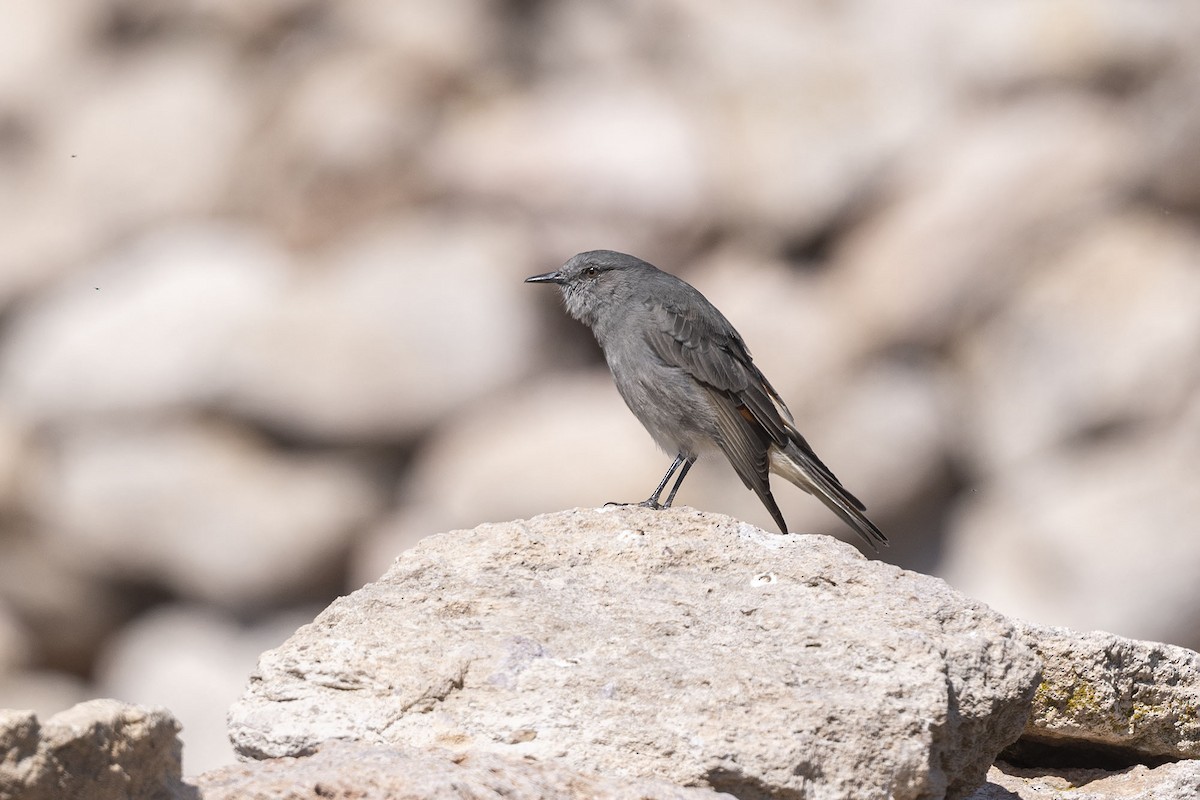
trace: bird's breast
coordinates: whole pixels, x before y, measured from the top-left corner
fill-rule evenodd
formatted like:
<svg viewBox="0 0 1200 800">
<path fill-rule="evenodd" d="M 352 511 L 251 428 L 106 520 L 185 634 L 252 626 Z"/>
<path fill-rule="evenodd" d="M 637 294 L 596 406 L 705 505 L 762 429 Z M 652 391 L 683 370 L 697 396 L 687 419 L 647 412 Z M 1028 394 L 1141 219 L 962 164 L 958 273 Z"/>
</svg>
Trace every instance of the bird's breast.
<svg viewBox="0 0 1200 800">
<path fill-rule="evenodd" d="M 605 348 L 605 354 L 617 388 L 629 408 L 665 452 L 671 455 L 682 453 L 686 456 L 697 456 L 716 447 L 716 417 L 707 393 L 689 374 L 679 367 L 665 363 L 647 345 L 639 348 L 618 346 Z"/>
</svg>

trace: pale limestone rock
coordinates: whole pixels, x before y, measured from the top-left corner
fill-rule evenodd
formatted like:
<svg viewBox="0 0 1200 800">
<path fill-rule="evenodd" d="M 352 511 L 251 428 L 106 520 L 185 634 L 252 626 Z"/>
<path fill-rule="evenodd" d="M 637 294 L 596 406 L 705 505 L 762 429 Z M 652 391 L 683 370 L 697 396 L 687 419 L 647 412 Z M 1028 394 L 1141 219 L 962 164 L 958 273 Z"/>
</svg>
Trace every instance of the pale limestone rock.
<svg viewBox="0 0 1200 800">
<path fill-rule="evenodd" d="M 1193 800 L 1200 795 L 1200 761 L 1190 760 L 1164 764 L 1156 767 L 1137 765 L 1125 770 L 1112 771 L 1084 768 L 1019 768 L 1000 763 L 989 771 L 987 783 L 970 796 L 967 800 Z"/>
<path fill-rule="evenodd" d="M 729 796 L 701 788 L 681 788 L 653 778 L 626 778 L 577 771 L 561 764 L 483 752 L 464 753 L 438 749 L 395 748 L 340 741 L 328 741 L 312 755 L 231 766 L 209 772 L 195 779 L 204 800 L 238 800 L 286 797 L 290 800 L 322 800 L 333 797 L 361 800 L 477 800 L 481 798 L 503 798 L 509 800 L 733 800 Z"/>
<path fill-rule="evenodd" d="M 178 723 L 165 709 L 139 707 L 106 699 L 83 702 L 40 723 L 33 712 L 0 710 L 0 798 L 7 800 L 62 800 L 66 798 L 86 798 L 90 800 L 181 800 L 189 796 L 181 780 Z"/>
<path fill-rule="evenodd" d="M 823 536 L 777 536 L 729 518 L 683 509 L 660 511 L 621 507 L 572 511 L 429 537 L 403 555 L 382 579 L 337 602 L 278 649 L 264 655 L 244 697 L 230 712 L 230 735 L 242 755 L 259 758 L 305 754 L 330 738 L 532 756 L 606 774 L 656 776 L 681 785 L 707 785 L 736 794 L 804 792 L 806 797 L 961 797 L 979 785 L 996 754 L 1024 729 L 1039 664 L 1004 619 L 930 578 L 862 558 L 853 548 Z"/>
<path fill-rule="evenodd" d="M 1127 639 L 1102 632 L 1085 632 L 1019 623 L 1019 636 L 1042 659 L 1043 671 L 1024 738 L 1059 747 L 1096 745 L 1120 750 L 1140 759 L 1200 759 L 1200 653 L 1171 645 Z"/>
</svg>

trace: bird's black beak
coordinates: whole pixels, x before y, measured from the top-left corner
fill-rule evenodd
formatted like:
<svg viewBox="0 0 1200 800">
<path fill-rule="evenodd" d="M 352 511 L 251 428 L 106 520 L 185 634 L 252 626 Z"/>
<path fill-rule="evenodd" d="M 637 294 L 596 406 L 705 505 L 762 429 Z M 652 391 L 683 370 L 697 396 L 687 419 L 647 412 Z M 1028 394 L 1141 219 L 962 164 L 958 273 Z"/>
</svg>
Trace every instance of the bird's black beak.
<svg viewBox="0 0 1200 800">
<path fill-rule="evenodd" d="M 548 283 L 561 284 L 565 283 L 565 279 L 560 270 L 552 272 L 533 276 L 526 278 L 524 282 L 529 283 Z"/>
</svg>

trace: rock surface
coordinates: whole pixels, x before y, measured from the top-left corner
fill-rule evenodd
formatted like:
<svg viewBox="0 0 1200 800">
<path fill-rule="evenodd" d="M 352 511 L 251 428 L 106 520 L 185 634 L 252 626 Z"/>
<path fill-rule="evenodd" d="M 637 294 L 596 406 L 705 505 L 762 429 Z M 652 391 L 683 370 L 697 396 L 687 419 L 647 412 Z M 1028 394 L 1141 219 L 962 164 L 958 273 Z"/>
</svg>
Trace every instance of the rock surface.
<svg viewBox="0 0 1200 800">
<path fill-rule="evenodd" d="M 176 736 L 180 726 L 167 710 L 126 705 L 114 700 L 92 700 L 60 713 L 41 725 L 33 712 L 0 709 L 0 800 L 62 800 L 69 797 L 96 800 L 172 800 L 189 796 L 181 780 L 180 745 Z"/>
<path fill-rule="evenodd" d="M 466 754 L 448 751 L 385 747 L 330 740 L 309 757 L 287 758 L 220 768 L 196 779 L 204 800 L 328 800 L 478 800 L 485 797 L 518 800 L 717 800 L 731 797 L 702 788 L 683 788 L 652 779 L 623 779 L 576 772 L 561 765 L 482 752 Z"/>
<path fill-rule="evenodd" d="M 1200 795 L 1200 761 L 1190 760 L 1165 764 L 1157 767 L 1139 765 L 1120 771 L 1081 768 L 1052 770 L 1015 767 L 1002 763 L 990 769 L 987 783 L 970 796 L 969 800 L 1193 800 Z"/>
<path fill-rule="evenodd" d="M 1021 734 L 1039 666 L 1005 619 L 931 578 L 867 560 L 849 546 L 825 536 L 778 536 L 719 515 L 622 507 L 568 512 L 430 537 L 402 556 L 384 578 L 335 603 L 280 648 L 264 655 L 244 697 L 230 712 L 230 736 L 241 755 L 256 758 L 304 755 L 331 738 L 532 756 L 610 775 L 659 777 L 681 785 L 704 785 L 743 796 L 961 798 L 982 783 L 995 754 Z"/>
<path fill-rule="evenodd" d="M 1126 639 L 1101 632 L 1081 633 L 1064 629 L 1020 624 L 1019 635 L 1043 661 L 1042 682 L 1034 695 L 1033 712 L 1023 738 L 1067 748 L 1092 746 L 1118 749 L 1133 758 L 1200 759 L 1200 653 L 1170 645 Z"/>
</svg>

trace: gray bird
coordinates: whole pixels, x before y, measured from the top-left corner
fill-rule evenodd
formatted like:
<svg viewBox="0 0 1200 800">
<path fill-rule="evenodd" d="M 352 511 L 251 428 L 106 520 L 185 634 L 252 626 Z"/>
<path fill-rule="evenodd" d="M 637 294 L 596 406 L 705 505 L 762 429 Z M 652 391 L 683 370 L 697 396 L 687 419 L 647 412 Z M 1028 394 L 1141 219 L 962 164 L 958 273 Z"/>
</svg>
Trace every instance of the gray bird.
<svg viewBox="0 0 1200 800">
<path fill-rule="evenodd" d="M 569 315 L 590 327 L 603 351 L 617 387 L 626 404 L 663 449 L 676 457 L 654 492 L 639 505 L 654 508 L 670 507 L 688 471 L 700 456 L 719 449 L 747 487 L 755 492 L 785 535 L 789 529 L 771 493 L 768 474 L 773 471 L 819 499 L 876 549 L 875 541 L 887 544 L 889 539 L 866 517 L 864 504 L 846 490 L 799 433 L 784 402 L 754 363 L 742 338 L 725 317 L 694 287 L 638 258 L 614 251 L 598 250 L 576 254 L 557 271 L 527 278 L 525 282 L 557 284 Z M 658 501 L 672 474 L 682 469 L 664 504 Z"/>
</svg>

